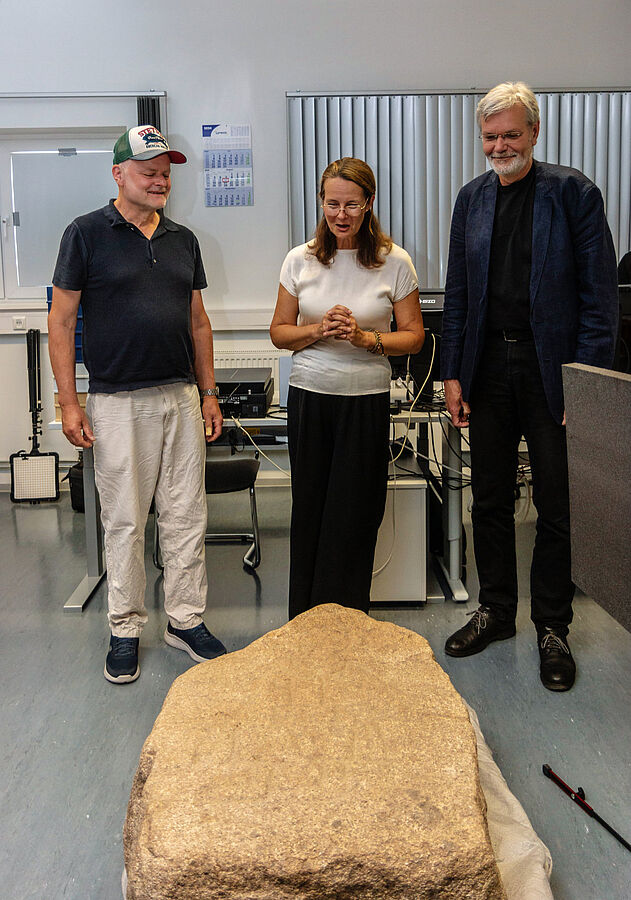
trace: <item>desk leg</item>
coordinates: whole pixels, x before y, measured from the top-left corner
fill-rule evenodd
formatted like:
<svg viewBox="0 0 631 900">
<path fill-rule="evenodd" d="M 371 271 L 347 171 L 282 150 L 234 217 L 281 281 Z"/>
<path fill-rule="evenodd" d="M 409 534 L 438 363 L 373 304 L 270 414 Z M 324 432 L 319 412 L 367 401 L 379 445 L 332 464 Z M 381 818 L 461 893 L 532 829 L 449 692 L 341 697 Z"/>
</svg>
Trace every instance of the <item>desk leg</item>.
<svg viewBox="0 0 631 900">
<path fill-rule="evenodd" d="M 83 450 L 83 477 L 85 516 L 87 568 L 87 574 L 80 583 L 64 605 L 64 611 L 73 612 L 81 612 L 106 574 L 103 562 L 102 532 L 100 518 L 100 509 L 98 495 L 95 484 L 93 452 L 91 448 Z"/>
<path fill-rule="evenodd" d="M 450 489 L 458 485 L 462 469 L 461 454 L 461 435 L 459 430 L 449 422 L 446 434 L 443 434 L 442 447 L 442 455 L 443 463 L 450 468 L 443 469 L 443 486 L 442 490 L 443 504 L 444 556 L 439 562 L 453 596 L 455 602 L 466 602 L 470 597 L 462 582 L 462 492 L 458 489 Z"/>
</svg>

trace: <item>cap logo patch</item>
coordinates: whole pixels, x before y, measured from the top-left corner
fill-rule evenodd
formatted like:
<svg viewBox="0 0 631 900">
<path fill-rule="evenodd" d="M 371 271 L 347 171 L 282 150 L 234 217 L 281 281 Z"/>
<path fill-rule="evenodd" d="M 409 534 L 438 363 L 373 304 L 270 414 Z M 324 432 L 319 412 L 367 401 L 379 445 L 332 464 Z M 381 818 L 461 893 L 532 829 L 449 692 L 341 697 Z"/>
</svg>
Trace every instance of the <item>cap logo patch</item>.
<svg viewBox="0 0 631 900">
<path fill-rule="evenodd" d="M 161 133 L 155 129 L 146 129 L 138 132 L 138 135 L 143 141 L 147 150 L 164 147 L 167 150 L 167 145 L 165 140 Z"/>
</svg>

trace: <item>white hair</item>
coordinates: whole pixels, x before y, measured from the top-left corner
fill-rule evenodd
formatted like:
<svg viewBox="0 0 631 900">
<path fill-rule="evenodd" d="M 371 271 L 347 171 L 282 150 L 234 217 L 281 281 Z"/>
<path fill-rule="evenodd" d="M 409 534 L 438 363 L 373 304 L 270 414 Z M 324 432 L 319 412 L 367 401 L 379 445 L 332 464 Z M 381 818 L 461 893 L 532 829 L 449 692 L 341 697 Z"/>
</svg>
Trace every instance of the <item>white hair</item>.
<svg viewBox="0 0 631 900">
<path fill-rule="evenodd" d="M 540 121 L 539 107 L 535 96 L 529 86 L 522 82 L 504 82 L 493 88 L 479 101 L 476 111 L 477 126 L 482 127 L 482 120 L 499 113 L 520 103 L 525 109 L 527 124 L 532 127 Z"/>
</svg>

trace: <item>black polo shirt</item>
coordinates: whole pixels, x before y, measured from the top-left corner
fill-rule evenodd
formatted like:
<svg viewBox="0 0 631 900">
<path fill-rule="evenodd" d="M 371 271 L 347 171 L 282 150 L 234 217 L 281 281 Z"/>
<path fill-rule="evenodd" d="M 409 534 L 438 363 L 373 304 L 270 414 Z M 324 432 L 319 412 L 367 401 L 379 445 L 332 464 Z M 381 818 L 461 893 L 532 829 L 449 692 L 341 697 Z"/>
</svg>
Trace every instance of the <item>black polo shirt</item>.
<svg viewBox="0 0 631 900">
<path fill-rule="evenodd" d="M 63 235 L 52 283 L 61 289 L 80 291 L 83 316 L 83 357 L 90 376 L 89 392 L 114 393 L 176 382 L 195 383 L 190 308 L 192 291 L 204 288 L 207 284 L 197 239 L 189 229 L 170 220 L 160 212 L 160 222 L 149 240 L 137 227 L 126 221 L 111 200 L 108 206 L 79 217 L 70 224 Z"/>
</svg>

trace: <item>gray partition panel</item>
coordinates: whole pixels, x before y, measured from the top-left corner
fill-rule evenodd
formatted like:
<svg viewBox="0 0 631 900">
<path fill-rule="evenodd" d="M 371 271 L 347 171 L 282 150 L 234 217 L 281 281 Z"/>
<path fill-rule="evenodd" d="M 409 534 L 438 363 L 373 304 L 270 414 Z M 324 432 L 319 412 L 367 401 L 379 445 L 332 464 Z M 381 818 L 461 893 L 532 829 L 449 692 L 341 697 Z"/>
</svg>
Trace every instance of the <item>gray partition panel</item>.
<svg viewBox="0 0 631 900">
<path fill-rule="evenodd" d="M 563 365 L 563 378 L 567 423 L 568 457 L 570 488 L 572 554 L 572 577 L 577 586 L 601 605 L 626 628 L 631 631 L 631 375 L 611 371 L 580 364 Z"/>
</svg>

